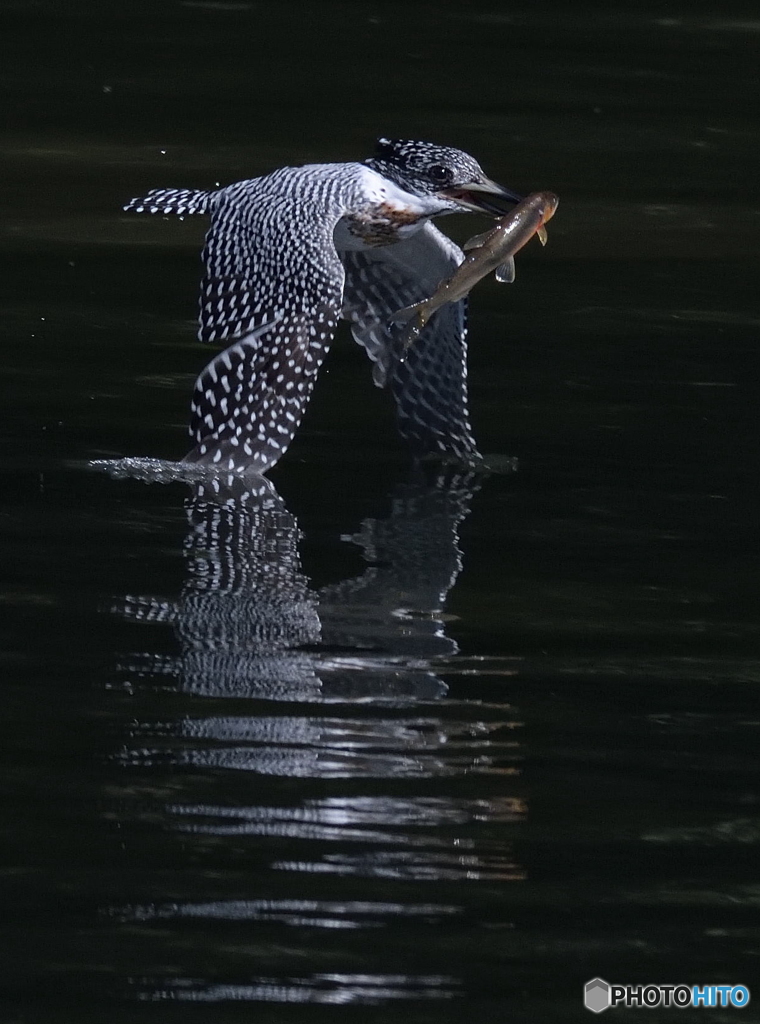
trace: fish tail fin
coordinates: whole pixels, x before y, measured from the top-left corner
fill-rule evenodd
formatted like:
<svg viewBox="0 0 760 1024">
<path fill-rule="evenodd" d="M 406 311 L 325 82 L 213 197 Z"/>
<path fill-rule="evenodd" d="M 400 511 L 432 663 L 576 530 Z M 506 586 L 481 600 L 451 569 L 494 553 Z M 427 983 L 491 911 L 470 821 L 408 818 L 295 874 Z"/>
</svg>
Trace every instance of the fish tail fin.
<svg viewBox="0 0 760 1024">
<path fill-rule="evenodd" d="M 396 324 L 405 324 L 410 322 L 416 316 L 420 314 L 424 302 L 419 302 L 407 307 L 402 308 L 392 315 L 391 319 L 391 323 Z"/>
<path fill-rule="evenodd" d="M 397 311 L 391 318 L 391 324 L 405 329 L 401 331 L 399 339 L 401 347 L 399 361 L 403 363 L 410 348 L 419 336 L 428 319 L 426 314 L 427 306 L 427 300 L 423 300 L 410 306 Z"/>
</svg>

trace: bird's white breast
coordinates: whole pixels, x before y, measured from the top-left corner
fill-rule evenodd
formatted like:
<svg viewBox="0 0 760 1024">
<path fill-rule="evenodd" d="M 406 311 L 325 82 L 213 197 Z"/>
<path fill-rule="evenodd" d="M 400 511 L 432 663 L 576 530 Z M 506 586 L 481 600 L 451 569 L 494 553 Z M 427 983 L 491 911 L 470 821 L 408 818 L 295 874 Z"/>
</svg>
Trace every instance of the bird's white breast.
<svg viewBox="0 0 760 1024">
<path fill-rule="evenodd" d="M 424 225 L 429 217 L 442 212 L 440 200 L 433 196 L 418 197 L 406 191 L 369 168 L 361 167 L 358 184 L 362 199 L 361 203 L 342 218 L 336 227 L 334 236 L 336 247 L 340 250 L 362 249 L 395 243 L 419 231 Z"/>
</svg>

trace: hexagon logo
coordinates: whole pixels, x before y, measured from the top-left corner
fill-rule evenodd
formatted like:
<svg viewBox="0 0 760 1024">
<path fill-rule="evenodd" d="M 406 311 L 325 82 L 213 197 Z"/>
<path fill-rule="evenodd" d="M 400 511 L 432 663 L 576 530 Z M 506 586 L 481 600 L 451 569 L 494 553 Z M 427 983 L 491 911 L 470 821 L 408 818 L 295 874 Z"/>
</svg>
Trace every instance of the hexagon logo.
<svg viewBox="0 0 760 1024">
<path fill-rule="evenodd" d="M 587 1009 L 595 1013 L 600 1013 L 609 1008 L 610 1004 L 610 985 L 604 980 L 600 978 L 594 978 L 586 983 L 584 987 L 584 1004 Z"/>
</svg>

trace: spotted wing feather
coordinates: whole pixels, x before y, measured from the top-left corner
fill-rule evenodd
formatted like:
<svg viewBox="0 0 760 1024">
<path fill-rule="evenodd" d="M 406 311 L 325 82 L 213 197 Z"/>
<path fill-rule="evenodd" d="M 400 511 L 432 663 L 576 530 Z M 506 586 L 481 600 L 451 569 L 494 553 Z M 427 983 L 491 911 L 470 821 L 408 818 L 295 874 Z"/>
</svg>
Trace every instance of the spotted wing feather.
<svg viewBox="0 0 760 1024">
<path fill-rule="evenodd" d="M 196 446 L 185 459 L 212 464 L 224 469 L 263 472 L 277 462 L 288 446 L 302 418 L 322 362 L 331 342 L 340 313 L 344 273 L 332 243 L 333 222 L 316 199 L 310 204 L 302 192 L 276 180 L 285 173 L 279 172 L 264 179 L 242 182 L 216 193 L 211 207 L 212 221 L 204 250 L 205 274 L 202 291 L 199 337 L 205 341 L 233 341 L 201 373 L 194 388 L 190 431 Z"/>
<path fill-rule="evenodd" d="M 466 300 L 447 304 L 436 312 L 404 355 L 403 350 L 404 329 L 391 323 L 395 313 L 431 296 L 441 281 L 452 274 L 464 257 L 459 247 L 429 223 L 423 229 L 395 245 L 341 253 L 346 270 L 343 316 L 351 322 L 354 339 L 365 348 L 373 364 L 373 377 L 377 386 L 388 386 L 395 400 L 399 430 L 418 455 L 438 454 L 452 457 L 466 465 L 475 465 L 482 461 L 469 424 L 467 389 Z"/>
<path fill-rule="evenodd" d="M 191 404 L 190 433 L 197 446 L 185 457 L 185 461 L 208 463 L 230 471 L 264 472 L 277 462 L 290 444 L 303 416 L 338 319 L 338 304 L 327 303 L 320 308 L 315 321 L 303 316 L 289 318 L 241 339 L 217 355 L 206 367 L 197 379 Z"/>
</svg>

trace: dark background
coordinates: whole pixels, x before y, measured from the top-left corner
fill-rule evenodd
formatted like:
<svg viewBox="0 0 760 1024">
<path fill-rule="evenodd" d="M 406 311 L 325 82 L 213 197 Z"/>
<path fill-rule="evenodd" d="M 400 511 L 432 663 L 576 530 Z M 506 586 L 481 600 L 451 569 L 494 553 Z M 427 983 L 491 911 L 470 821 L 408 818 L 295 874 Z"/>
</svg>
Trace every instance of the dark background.
<svg viewBox="0 0 760 1024">
<path fill-rule="evenodd" d="M 3 760 L 4 1022 L 190 1020 L 582 1020 L 581 983 L 598 974 L 613 982 L 740 983 L 757 978 L 758 723 L 757 362 L 760 209 L 757 196 L 759 19 L 754 4 L 509 4 L 172 2 L 105 4 L 0 2 L 0 72 L 5 108 L 0 146 L 0 336 L 6 385 L 2 442 Z M 203 222 L 129 217 L 121 204 L 152 187 L 222 185 L 288 164 L 365 158 L 378 135 L 435 140 L 471 151 L 492 177 L 521 192 L 550 187 L 562 200 L 545 250 L 532 243 L 519 258 L 515 286 L 484 282 L 471 299 L 471 407 L 482 450 L 519 458 L 517 474 L 485 480 L 460 531 L 463 569 L 447 601 L 447 632 L 462 652 L 439 670 L 448 695 L 413 712 L 371 702 L 282 704 L 184 694 L 175 676 L 136 672 L 130 659 L 177 651 L 171 627 L 127 624 L 112 610 L 129 593 L 177 597 L 184 583 L 185 490 L 86 473 L 88 458 L 184 455 L 191 383 L 211 353 L 193 340 Z M 272 476 L 302 532 L 302 565 L 315 590 L 364 572 L 358 550 L 339 539 L 383 514 L 408 465 L 384 394 L 372 386 L 365 357 L 341 328 L 299 436 Z M 399 762 L 390 782 L 364 761 L 339 778 L 201 766 L 185 721 L 268 722 L 285 750 L 302 749 L 282 729 L 311 728 L 328 714 L 363 728 L 391 715 L 413 733 L 451 735 L 471 761 L 423 784 Z M 326 808 L 361 797 L 387 809 L 331 819 L 336 832 L 232 836 L 210 810 L 205 838 L 178 832 L 170 806 Z M 422 845 L 391 799 L 406 800 L 413 819 L 437 807 L 415 868 L 389 870 L 382 821 L 407 852 Z M 474 217 L 442 222 L 460 241 L 483 227 Z M 324 758 L 331 748 L 324 731 L 311 745 Z M 235 918 L 233 901 L 249 901 L 248 917 Z M 363 868 L 351 858 L 360 827 Z M 403 757 L 422 755 L 407 736 Z"/>
</svg>

